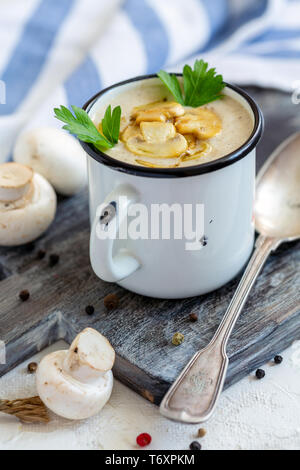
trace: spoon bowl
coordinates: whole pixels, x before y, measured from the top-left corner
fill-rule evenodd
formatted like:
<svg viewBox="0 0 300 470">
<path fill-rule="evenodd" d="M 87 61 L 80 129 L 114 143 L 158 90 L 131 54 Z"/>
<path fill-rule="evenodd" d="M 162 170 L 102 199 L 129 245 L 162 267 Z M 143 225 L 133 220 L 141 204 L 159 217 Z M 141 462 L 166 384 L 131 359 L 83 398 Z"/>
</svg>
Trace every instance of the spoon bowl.
<svg viewBox="0 0 300 470">
<path fill-rule="evenodd" d="M 300 237 L 300 131 L 290 137 L 280 145 L 263 166 L 258 176 L 257 182 L 255 206 L 254 208 L 256 229 L 262 235 L 279 239 L 282 241 L 291 241 Z"/>
</svg>

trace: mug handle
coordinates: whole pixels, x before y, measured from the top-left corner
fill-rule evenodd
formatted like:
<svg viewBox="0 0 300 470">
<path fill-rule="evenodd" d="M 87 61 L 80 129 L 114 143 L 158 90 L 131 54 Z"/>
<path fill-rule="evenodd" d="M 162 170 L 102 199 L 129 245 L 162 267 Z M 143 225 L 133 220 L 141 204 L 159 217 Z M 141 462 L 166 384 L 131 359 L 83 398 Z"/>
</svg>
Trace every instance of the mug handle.
<svg viewBox="0 0 300 470">
<path fill-rule="evenodd" d="M 107 196 L 102 204 L 98 207 L 96 215 L 92 225 L 90 241 L 90 258 L 92 267 L 96 275 L 103 280 L 109 282 L 118 282 L 134 273 L 141 265 L 137 257 L 125 248 L 120 250 L 113 255 L 114 242 L 127 217 L 128 211 L 128 207 L 139 199 L 136 192 L 130 185 L 120 185 Z M 109 231 L 110 236 L 106 236 Z"/>
</svg>

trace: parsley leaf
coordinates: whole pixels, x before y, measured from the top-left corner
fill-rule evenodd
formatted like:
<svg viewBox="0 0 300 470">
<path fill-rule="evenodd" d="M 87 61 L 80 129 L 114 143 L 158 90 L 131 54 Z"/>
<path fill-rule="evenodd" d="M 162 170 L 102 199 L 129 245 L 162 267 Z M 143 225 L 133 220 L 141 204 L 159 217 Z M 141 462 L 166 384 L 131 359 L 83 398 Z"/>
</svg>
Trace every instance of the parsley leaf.
<svg viewBox="0 0 300 470">
<path fill-rule="evenodd" d="M 121 110 L 120 106 L 114 109 L 113 113 L 111 113 L 111 106 L 107 109 L 101 126 L 105 128 L 104 136 L 100 133 L 93 122 L 84 110 L 76 106 L 72 106 L 73 114 L 69 109 L 64 106 L 54 109 L 55 117 L 66 124 L 62 128 L 75 135 L 82 141 L 93 144 L 95 148 L 101 151 L 111 148 L 118 142 L 120 128 Z"/>
<path fill-rule="evenodd" d="M 176 75 L 171 75 L 164 71 L 159 71 L 158 76 L 180 104 L 193 107 L 198 107 L 206 104 L 221 98 L 224 96 L 221 92 L 225 86 L 222 75 L 217 75 L 215 68 L 208 69 L 208 64 L 202 60 L 196 60 L 193 69 L 188 65 L 185 65 L 183 72 L 183 81 L 184 97 L 178 79 Z"/>
<path fill-rule="evenodd" d="M 119 138 L 120 129 L 121 113 L 121 108 L 122 107 L 118 106 L 113 110 L 113 113 L 111 110 L 111 106 L 109 105 L 105 113 L 105 115 L 102 121 L 102 130 L 104 135 L 110 142 L 115 144 L 118 142 Z"/>
<path fill-rule="evenodd" d="M 172 74 L 172 75 L 162 70 L 157 74 L 157 75 L 173 95 L 178 103 L 184 105 L 184 101 L 180 84 L 176 75 Z"/>
</svg>

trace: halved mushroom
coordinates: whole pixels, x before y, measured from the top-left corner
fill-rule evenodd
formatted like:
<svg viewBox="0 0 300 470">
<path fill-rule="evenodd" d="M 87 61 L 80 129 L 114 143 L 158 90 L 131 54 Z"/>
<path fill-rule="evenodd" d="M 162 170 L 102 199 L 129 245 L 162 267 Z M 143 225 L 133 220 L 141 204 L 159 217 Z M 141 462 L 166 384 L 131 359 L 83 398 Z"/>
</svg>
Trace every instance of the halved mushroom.
<svg viewBox="0 0 300 470">
<path fill-rule="evenodd" d="M 143 137 L 144 137 L 145 141 L 153 143 L 156 142 L 164 142 L 170 139 L 175 137 L 176 133 L 176 129 L 172 123 L 147 122 L 142 122 L 140 125 L 141 132 Z"/>
<path fill-rule="evenodd" d="M 33 172 L 31 168 L 25 166 L 18 163 L 11 162 L 0 165 L 0 245 L 5 246 L 12 246 L 24 244 L 33 241 L 38 237 L 46 230 L 53 220 L 56 212 L 56 195 L 51 185 L 40 175 Z"/>
<path fill-rule="evenodd" d="M 38 367 L 36 377 L 36 384 L 39 395 L 43 402 L 55 413 L 68 419 L 81 420 L 94 415 L 100 411 L 109 399 L 113 386 L 113 375 L 111 370 L 115 359 L 115 352 L 107 339 L 97 331 L 87 327 L 75 339 L 68 350 L 62 350 L 51 353 L 43 358 Z"/>
<path fill-rule="evenodd" d="M 156 102 L 133 108 L 132 118 L 136 119 L 136 123 L 138 124 L 144 121 L 153 122 L 164 122 L 168 119 L 181 116 L 185 113 L 183 106 L 175 102 L 171 102 L 164 101 L 160 102 Z"/>
<path fill-rule="evenodd" d="M 64 361 L 64 365 L 65 371 L 81 382 L 88 383 L 92 382 L 100 376 L 104 376 L 106 372 L 110 371 L 114 365 L 115 357 L 115 352 L 111 345 L 105 336 L 102 335 L 97 331 L 91 328 L 86 328 L 73 341 Z"/>
<path fill-rule="evenodd" d="M 140 156 L 159 158 L 170 158 L 177 157 L 187 150 L 188 145 L 186 139 L 181 135 L 175 132 L 175 129 L 173 125 L 169 123 L 159 123 L 141 123 L 141 128 L 142 136 L 134 136 L 129 138 L 126 142 L 127 148 L 133 153 Z"/>
<path fill-rule="evenodd" d="M 202 139 L 208 139 L 213 137 L 221 131 L 222 127 L 222 123 L 220 117 L 213 111 L 211 109 L 199 107 L 200 108 L 189 109 L 183 116 L 176 118 L 175 124 L 177 131 L 183 134 L 194 134 L 197 138 Z"/>
</svg>

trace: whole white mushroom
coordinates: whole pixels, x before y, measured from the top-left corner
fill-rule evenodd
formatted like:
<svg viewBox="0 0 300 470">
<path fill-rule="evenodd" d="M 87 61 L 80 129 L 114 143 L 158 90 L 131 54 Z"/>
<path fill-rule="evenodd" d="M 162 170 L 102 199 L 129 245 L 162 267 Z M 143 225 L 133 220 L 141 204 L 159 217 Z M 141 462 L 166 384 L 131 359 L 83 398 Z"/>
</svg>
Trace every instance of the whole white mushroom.
<svg viewBox="0 0 300 470">
<path fill-rule="evenodd" d="M 35 171 L 44 176 L 53 186 L 57 192 L 63 195 L 70 196 L 78 192 L 86 185 L 87 181 L 86 156 L 78 141 L 73 137 L 62 130 L 49 127 L 44 127 L 27 131 L 19 136 L 16 142 L 13 154 L 14 161 L 29 166 Z"/>
<path fill-rule="evenodd" d="M 55 217 L 56 207 L 56 195 L 51 185 L 40 175 L 33 172 L 31 168 L 25 166 L 14 162 L 0 164 L 0 246 L 14 246 L 24 244 L 33 241 L 45 232 Z"/>
<path fill-rule="evenodd" d="M 86 328 L 75 339 L 68 350 L 56 351 L 46 356 L 39 364 L 36 375 L 36 381 L 38 393 L 44 404 L 56 414 L 68 419 L 76 420 L 85 419 L 98 413 L 106 403 L 110 397 L 113 385 L 113 375 L 111 370 L 115 359 L 115 352 L 107 339 L 94 329 Z"/>
</svg>

